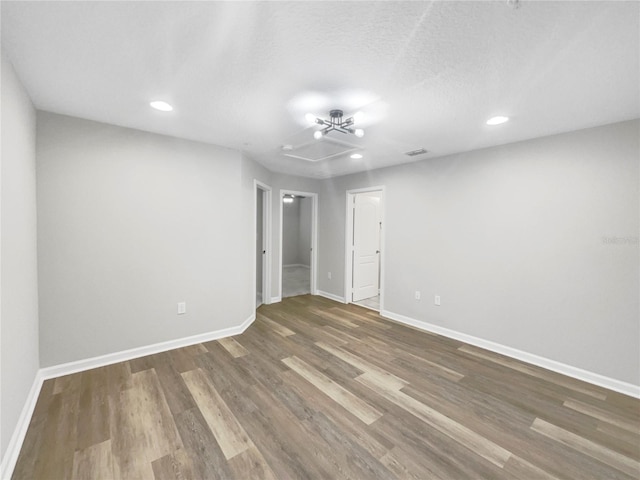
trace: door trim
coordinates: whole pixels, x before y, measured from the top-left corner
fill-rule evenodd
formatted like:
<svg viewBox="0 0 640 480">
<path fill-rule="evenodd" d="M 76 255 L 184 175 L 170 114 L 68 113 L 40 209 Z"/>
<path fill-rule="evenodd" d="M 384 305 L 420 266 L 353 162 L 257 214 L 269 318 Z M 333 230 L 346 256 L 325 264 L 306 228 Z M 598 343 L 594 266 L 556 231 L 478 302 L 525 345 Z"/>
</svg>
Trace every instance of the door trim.
<svg viewBox="0 0 640 480">
<path fill-rule="evenodd" d="M 283 216 L 283 203 L 282 201 L 283 195 L 288 194 L 304 196 L 312 198 L 311 241 L 311 254 L 310 265 L 311 269 L 310 276 L 310 293 L 313 295 L 318 295 L 317 286 L 317 260 L 318 230 L 317 226 L 318 220 L 318 193 L 306 192 L 284 189 L 280 189 L 278 198 L 279 204 L 280 233 L 279 237 L 279 276 L 280 290 L 279 301 L 282 300 L 282 291 L 283 241 L 283 231 L 284 227 Z"/>
<path fill-rule="evenodd" d="M 272 188 L 254 178 L 254 198 L 253 235 L 254 240 L 252 246 L 254 253 L 258 241 L 256 228 L 257 218 L 257 195 L 258 189 L 264 191 L 263 204 L 263 230 L 262 228 L 264 248 L 266 251 L 263 262 L 262 304 L 271 304 L 271 272 L 272 268 L 271 229 L 272 223 L 271 219 L 272 207 Z M 256 263 L 254 260 L 253 265 L 252 301 L 255 309 L 255 294 L 257 278 L 257 270 Z"/>
<path fill-rule="evenodd" d="M 353 211 L 354 196 L 361 193 L 380 192 L 381 204 L 381 217 L 382 227 L 381 232 L 380 277 L 379 281 L 380 289 L 380 312 L 384 307 L 385 278 L 386 234 L 386 210 L 385 185 L 364 188 L 347 190 L 346 193 L 346 207 L 345 250 L 344 275 L 345 279 L 344 288 L 344 302 L 347 304 L 352 303 L 353 285 L 353 247 L 353 230 L 354 226 Z"/>
</svg>

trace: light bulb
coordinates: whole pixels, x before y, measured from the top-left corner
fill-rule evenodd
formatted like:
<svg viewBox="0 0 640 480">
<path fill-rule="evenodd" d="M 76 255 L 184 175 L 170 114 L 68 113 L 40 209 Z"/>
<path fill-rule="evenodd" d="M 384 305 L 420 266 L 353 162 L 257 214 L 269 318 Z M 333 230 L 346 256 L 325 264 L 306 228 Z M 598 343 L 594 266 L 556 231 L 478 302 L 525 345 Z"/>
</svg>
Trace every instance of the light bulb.
<svg viewBox="0 0 640 480">
<path fill-rule="evenodd" d="M 364 155 L 356 153 L 350 156 L 351 159 L 362 159 Z"/>
<path fill-rule="evenodd" d="M 314 132 L 314 138 L 318 140 L 322 138 L 323 136 L 323 132 L 320 130 L 318 130 Z"/>
<path fill-rule="evenodd" d="M 316 123 L 316 119 L 315 115 L 311 114 L 312 113 L 308 113 L 305 115 L 305 119 L 311 124 L 315 124 Z"/>
<path fill-rule="evenodd" d="M 354 133 L 356 136 L 360 138 L 364 136 L 364 130 L 362 129 L 356 129 Z"/>
</svg>

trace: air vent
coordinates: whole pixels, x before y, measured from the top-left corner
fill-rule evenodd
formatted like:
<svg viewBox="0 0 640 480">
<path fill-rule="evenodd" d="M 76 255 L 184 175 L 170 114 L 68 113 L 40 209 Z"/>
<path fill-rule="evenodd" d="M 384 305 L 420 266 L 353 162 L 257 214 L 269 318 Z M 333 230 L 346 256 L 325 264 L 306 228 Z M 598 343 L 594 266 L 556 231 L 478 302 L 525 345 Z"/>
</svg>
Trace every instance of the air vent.
<svg viewBox="0 0 640 480">
<path fill-rule="evenodd" d="M 425 148 L 421 148 L 419 149 L 414 150 L 406 152 L 405 151 L 405 155 L 413 157 L 414 156 L 416 156 L 428 153 L 428 152 Z"/>
</svg>

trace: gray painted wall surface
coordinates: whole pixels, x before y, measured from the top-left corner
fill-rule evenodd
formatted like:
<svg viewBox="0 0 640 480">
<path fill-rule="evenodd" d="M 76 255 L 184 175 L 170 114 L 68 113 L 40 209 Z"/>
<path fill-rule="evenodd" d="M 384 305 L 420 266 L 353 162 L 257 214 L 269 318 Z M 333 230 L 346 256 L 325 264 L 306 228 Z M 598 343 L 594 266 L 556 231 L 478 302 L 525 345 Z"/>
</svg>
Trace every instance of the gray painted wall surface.
<svg viewBox="0 0 640 480">
<path fill-rule="evenodd" d="M 2 51 L 1 98 L 2 109 L 1 154 L 1 202 L 0 289 L 1 304 L 0 317 L 1 367 L 0 400 L 2 417 L 0 440 L 0 453 L 3 457 L 39 368 L 37 264 L 36 189 L 36 113 L 28 96 L 10 64 Z"/>
<path fill-rule="evenodd" d="M 255 251 L 256 259 L 256 292 L 261 294 L 263 289 L 262 280 L 263 246 L 263 200 L 264 192 L 257 188 L 256 201 L 256 253 Z"/>
<path fill-rule="evenodd" d="M 283 203 L 283 265 L 303 265 L 310 266 L 311 227 L 312 219 L 312 199 L 308 197 L 301 198 L 296 196 L 293 203 Z"/>
<path fill-rule="evenodd" d="M 247 239 L 250 245 L 249 249 L 251 253 L 247 255 L 247 261 L 251 263 L 250 270 L 250 279 L 248 284 L 252 305 L 255 307 L 257 280 L 253 283 L 253 271 L 258 269 L 256 264 L 257 248 L 254 243 L 254 235 L 256 235 L 256 227 L 253 223 L 254 213 L 256 206 L 254 202 L 254 179 L 267 186 L 271 186 L 272 177 L 272 173 L 261 165 L 244 155 L 241 156 L 241 164 L 242 206 L 239 211 L 246 212 L 247 221 L 251 222 L 250 228 L 252 233 Z M 237 238 L 238 242 L 242 243 L 245 239 Z M 234 208 L 230 204 L 228 208 Z M 256 277 L 260 272 L 256 271 Z M 232 235 L 231 231 L 228 235 Z"/>
<path fill-rule="evenodd" d="M 37 138 L 41 365 L 48 366 L 236 326 L 251 316 L 255 306 L 255 286 L 252 275 L 255 265 L 253 181 L 243 175 L 248 163 L 237 151 L 63 116 L 39 112 Z M 187 314 L 176 316 L 176 302 L 187 301 Z"/>
<path fill-rule="evenodd" d="M 634 384 L 640 384 L 639 235 L 639 197 L 640 121 L 636 120 L 354 175 L 323 181 L 320 193 L 319 290 L 344 296 L 345 190 L 378 185 L 386 185 L 386 260 L 384 309 Z M 441 295 L 442 306 L 434 306 L 434 295 Z M 423 293 L 420 302 L 413 299 L 416 289 Z M 327 279 L 327 271 L 332 271 L 332 280 Z"/>
<path fill-rule="evenodd" d="M 310 266 L 311 262 L 311 251 L 312 215 L 312 207 L 313 201 L 310 197 L 300 198 L 299 223 L 298 258 L 296 263 L 303 265 Z"/>
<path fill-rule="evenodd" d="M 298 264 L 299 260 L 300 214 L 300 201 L 296 198 L 293 203 L 282 203 L 283 229 L 283 245 L 282 249 L 283 261 L 283 266 Z"/>
</svg>

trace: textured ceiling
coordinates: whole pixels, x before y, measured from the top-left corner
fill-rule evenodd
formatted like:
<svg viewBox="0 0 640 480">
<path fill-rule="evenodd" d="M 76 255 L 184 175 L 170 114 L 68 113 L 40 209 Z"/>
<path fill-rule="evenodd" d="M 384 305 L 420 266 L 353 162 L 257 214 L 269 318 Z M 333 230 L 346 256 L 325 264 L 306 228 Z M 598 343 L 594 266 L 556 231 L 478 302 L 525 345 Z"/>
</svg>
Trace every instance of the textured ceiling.
<svg viewBox="0 0 640 480">
<path fill-rule="evenodd" d="M 272 170 L 314 177 L 333 176 L 640 117 L 640 2 L 536 2 L 523 0 L 516 10 L 505 1 L 485 2 L 27 2 L 1 1 L 3 47 L 39 109 L 240 149 Z M 315 162 L 295 158 L 295 151 L 282 151 L 281 145 L 305 146 L 311 139 L 314 128 L 304 122 L 307 111 L 327 118 L 331 108 L 366 113 L 364 139 L 333 133 L 334 138 L 357 144 L 365 158 L 353 161 L 346 153 Z M 171 114 L 150 110 L 148 101 L 163 98 L 175 106 Z M 498 114 L 509 115 L 512 121 L 502 126 L 486 127 L 486 118 Z M 402 153 L 424 146 L 429 154 L 411 158 Z"/>
</svg>

